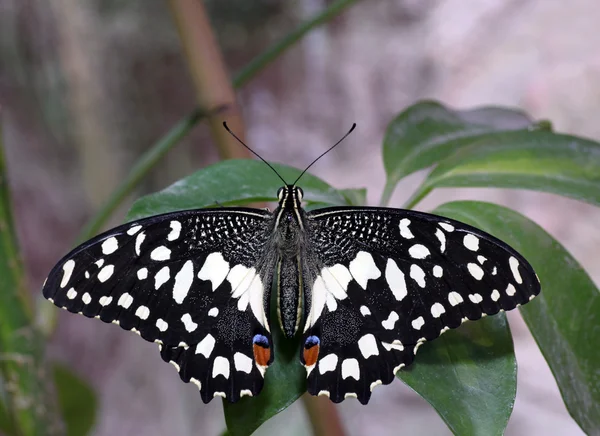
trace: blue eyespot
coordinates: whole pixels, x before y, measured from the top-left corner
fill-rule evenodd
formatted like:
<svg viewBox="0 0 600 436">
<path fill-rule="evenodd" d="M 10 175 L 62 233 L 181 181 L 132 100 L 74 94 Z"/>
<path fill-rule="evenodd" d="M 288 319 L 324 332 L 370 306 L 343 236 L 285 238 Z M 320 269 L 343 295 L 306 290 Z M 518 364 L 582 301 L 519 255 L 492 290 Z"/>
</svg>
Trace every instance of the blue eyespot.
<svg viewBox="0 0 600 436">
<path fill-rule="evenodd" d="M 307 348 L 307 349 L 320 344 L 320 339 L 316 336 L 310 336 L 306 339 L 305 344 L 305 348 Z"/>
<path fill-rule="evenodd" d="M 264 348 L 269 348 L 269 341 L 267 337 L 263 335 L 259 334 L 256 334 L 253 338 L 253 344 L 256 344 L 261 346 Z"/>
</svg>

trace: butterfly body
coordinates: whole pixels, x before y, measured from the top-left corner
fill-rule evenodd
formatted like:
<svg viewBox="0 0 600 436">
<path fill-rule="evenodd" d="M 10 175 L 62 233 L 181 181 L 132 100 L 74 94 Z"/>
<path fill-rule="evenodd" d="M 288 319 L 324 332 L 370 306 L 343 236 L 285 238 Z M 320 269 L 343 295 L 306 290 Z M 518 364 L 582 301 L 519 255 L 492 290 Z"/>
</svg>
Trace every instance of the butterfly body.
<svg viewBox="0 0 600 436">
<path fill-rule="evenodd" d="M 286 338 L 301 334 L 300 363 L 306 367 L 308 393 L 327 396 L 337 403 L 351 396 L 366 404 L 375 386 L 390 383 L 397 371 L 412 362 L 419 346 L 467 320 L 474 320 L 526 303 L 540 292 L 540 284 L 531 266 L 518 253 L 494 237 L 468 225 L 434 215 L 398 209 L 359 207 L 333 207 L 306 212 L 302 208 L 302 189 L 289 184 L 278 191 L 279 206 L 273 211 L 245 208 L 202 209 L 177 212 L 151 217 L 117 227 L 79 246 L 61 260 L 50 273 L 42 293 L 55 304 L 70 311 L 117 324 L 159 344 L 162 358 L 176 367 L 182 380 L 197 385 L 204 403 L 219 395 L 232 402 L 261 392 L 267 367 L 274 361 L 274 348 L 269 317 L 271 286 L 275 282 L 278 323 Z"/>
</svg>

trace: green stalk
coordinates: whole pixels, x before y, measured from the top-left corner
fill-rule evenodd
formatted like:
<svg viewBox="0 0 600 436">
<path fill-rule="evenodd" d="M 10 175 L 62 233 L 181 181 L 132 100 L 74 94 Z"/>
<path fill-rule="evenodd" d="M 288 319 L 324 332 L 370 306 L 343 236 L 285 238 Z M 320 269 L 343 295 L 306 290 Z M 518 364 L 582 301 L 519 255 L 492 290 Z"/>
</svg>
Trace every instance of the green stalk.
<svg viewBox="0 0 600 436">
<path fill-rule="evenodd" d="M 140 158 L 124 181 L 117 188 L 104 205 L 89 222 L 79 236 L 77 241 L 82 241 L 88 239 L 99 232 L 113 213 L 149 172 L 153 169 L 163 156 L 182 140 L 202 118 L 206 117 L 206 112 L 202 108 L 197 108 L 191 113 L 178 123 L 162 138 L 157 142 Z M 233 88 L 239 88 L 251 80 L 261 71 L 311 30 L 329 21 L 339 14 L 346 8 L 358 0 L 338 0 L 317 15 L 303 23 L 296 29 L 256 57 L 233 77 Z"/>
<path fill-rule="evenodd" d="M 300 25 L 300 26 L 252 60 L 234 76 L 233 81 L 234 88 L 239 88 L 248 82 L 289 48 L 296 43 L 309 32 L 315 28 L 330 21 L 341 13 L 348 7 L 355 3 L 358 0 L 337 0 L 330 5 L 325 9 Z"/>
<path fill-rule="evenodd" d="M 409 199 L 405 203 L 401 208 L 408 209 L 412 209 L 429 194 L 432 190 L 431 188 L 421 185 Z"/>
<path fill-rule="evenodd" d="M 49 376 L 44 363 L 44 349 L 41 336 L 33 324 L 32 310 L 30 297 L 25 287 L 23 270 L 14 229 L 9 191 L 7 182 L 0 128 L 0 368 L 4 405 L 8 412 L 9 422 L 1 425 L 19 436 L 61 434 L 60 419 L 50 392 Z"/>
<path fill-rule="evenodd" d="M 124 180 L 111 195 L 105 204 L 94 216 L 84 228 L 77 239 L 78 243 L 89 239 L 100 231 L 106 222 L 129 194 L 136 188 L 141 181 L 157 164 L 165 154 L 169 151 L 182 139 L 189 133 L 199 120 L 208 114 L 199 108 L 195 108 L 189 115 L 179 122 L 162 138 L 146 152 L 142 155 Z"/>
</svg>

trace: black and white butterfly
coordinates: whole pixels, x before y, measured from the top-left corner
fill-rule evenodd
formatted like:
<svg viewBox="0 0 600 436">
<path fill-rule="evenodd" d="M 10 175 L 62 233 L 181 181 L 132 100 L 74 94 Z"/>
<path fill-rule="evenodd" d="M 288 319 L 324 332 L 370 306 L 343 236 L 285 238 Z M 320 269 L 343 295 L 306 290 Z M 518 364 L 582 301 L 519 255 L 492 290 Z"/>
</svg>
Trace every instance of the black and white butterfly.
<svg viewBox="0 0 600 436">
<path fill-rule="evenodd" d="M 204 403 L 219 395 L 231 402 L 260 393 L 266 369 L 274 360 L 272 328 L 281 328 L 287 338 L 302 334 L 300 361 L 307 370 L 307 390 L 314 395 L 326 395 L 336 403 L 353 396 L 366 405 L 375 386 L 391 383 L 397 371 L 412 362 L 419 346 L 467 320 L 474 320 L 525 304 L 541 291 L 539 281 L 531 266 L 519 253 L 489 234 L 465 224 L 439 216 L 402 209 L 362 207 L 332 207 L 306 212 L 301 205 L 303 190 L 294 184 L 278 189 L 279 206 L 273 211 L 247 208 L 200 209 L 168 213 L 125 224 L 100 235 L 74 249 L 55 266 L 44 285 L 43 295 L 59 307 L 119 325 L 159 344 L 162 358 L 176 367 L 183 381 L 196 383 Z M 275 278 L 278 325 L 269 325 L 270 291 Z"/>
</svg>

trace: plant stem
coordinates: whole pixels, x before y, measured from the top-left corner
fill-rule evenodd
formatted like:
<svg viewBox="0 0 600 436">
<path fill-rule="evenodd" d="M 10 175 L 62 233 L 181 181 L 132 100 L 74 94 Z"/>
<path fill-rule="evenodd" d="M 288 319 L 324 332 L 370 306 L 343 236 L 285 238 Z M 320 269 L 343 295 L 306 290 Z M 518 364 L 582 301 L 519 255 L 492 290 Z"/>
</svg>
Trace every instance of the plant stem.
<svg viewBox="0 0 600 436">
<path fill-rule="evenodd" d="M 41 336 L 33 324 L 31 300 L 24 283 L 24 275 L 13 224 L 10 196 L 6 176 L 0 128 L 0 313 L 0 369 L 2 378 L 1 382 L 12 427 L 18 436 L 62 434 L 62 428 L 56 407 L 56 401 L 52 398 L 50 376 L 44 364 L 44 349 Z"/>
<path fill-rule="evenodd" d="M 317 27 L 328 22 L 337 16 L 348 7 L 357 2 L 357 0 L 337 0 L 322 11 L 303 23 L 297 28 L 291 32 L 286 36 L 249 62 L 243 69 L 236 74 L 233 80 L 233 84 L 234 88 L 238 88 L 247 83 L 268 65 L 278 58 L 284 52 L 312 30 Z"/>
<path fill-rule="evenodd" d="M 405 203 L 402 207 L 404 209 L 412 209 L 432 191 L 432 189 L 428 187 L 421 185 L 409 199 Z"/>
<path fill-rule="evenodd" d="M 169 151 L 183 138 L 187 135 L 200 119 L 206 116 L 207 113 L 197 108 L 185 118 L 179 122 L 162 138 L 152 147 L 140 157 L 125 179 L 111 195 L 105 204 L 83 229 L 77 240 L 79 242 L 86 240 L 98 233 L 112 214 L 123 201 L 135 188 L 151 169 L 153 169 L 163 156 Z"/>
<path fill-rule="evenodd" d="M 236 101 L 236 97 L 224 61 L 202 1 L 192 0 L 168 0 L 175 24 L 178 30 L 184 53 L 196 92 L 199 106 L 206 108 L 221 106 L 226 108 L 226 119 L 230 127 L 243 139 L 244 128 L 240 111 Z M 219 151 L 221 159 L 242 158 L 250 157 L 248 150 L 240 146 L 235 139 L 222 127 L 223 116 L 209 116 L 207 120 L 213 140 Z"/>
<path fill-rule="evenodd" d="M 301 397 L 312 426 L 314 436 L 344 436 L 344 430 L 336 407 L 328 398 L 313 396 L 306 393 Z"/>
</svg>

